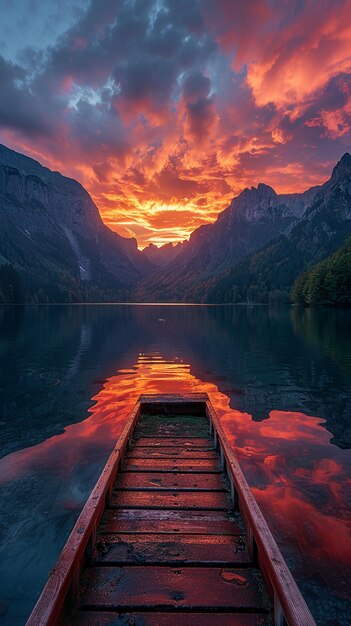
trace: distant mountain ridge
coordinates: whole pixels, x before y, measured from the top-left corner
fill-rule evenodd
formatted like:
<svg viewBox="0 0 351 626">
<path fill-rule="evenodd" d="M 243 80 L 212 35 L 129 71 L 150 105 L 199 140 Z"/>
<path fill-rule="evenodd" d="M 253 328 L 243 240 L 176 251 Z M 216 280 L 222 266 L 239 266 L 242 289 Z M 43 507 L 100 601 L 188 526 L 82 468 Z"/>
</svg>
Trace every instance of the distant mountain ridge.
<svg viewBox="0 0 351 626">
<path fill-rule="evenodd" d="M 164 266 L 173 261 L 184 248 L 189 244 L 185 241 L 174 244 L 170 242 L 163 245 L 159 247 L 152 243 L 145 247 L 142 252 L 146 256 L 148 260 L 157 266 Z"/>
<path fill-rule="evenodd" d="M 138 300 L 146 298 L 155 301 L 234 302 L 251 302 L 288 301 L 290 289 L 295 278 L 309 266 L 335 251 L 351 230 L 351 157 L 347 152 L 333 170 L 331 178 L 324 184 L 310 189 L 301 194 L 278 194 L 269 186 L 262 184 L 243 191 L 218 217 L 215 223 L 201 227 L 191 235 L 189 244 L 163 272 L 145 279 L 137 288 Z"/>
<path fill-rule="evenodd" d="M 20 277 L 23 287 L 23 296 L 26 301 L 81 301 L 92 299 L 128 299 L 132 288 L 151 266 L 138 250 L 136 241 L 120 237 L 105 226 L 95 205 L 86 190 L 76 181 L 42 166 L 36 161 L 0 145 L 0 207 L 2 228 L 0 234 L 0 265 L 11 264 Z"/>
<path fill-rule="evenodd" d="M 175 245 L 167 244 L 159 248 L 151 244 L 141 252 L 137 248 L 136 240 L 122 238 L 104 225 L 97 208 L 84 188 L 76 181 L 44 167 L 32 159 L 0 145 L 0 210 L 2 227 L 0 233 L 0 302 L 22 301 L 29 302 L 139 301 L 222 302 L 288 302 L 291 286 L 300 274 L 336 251 L 351 231 L 351 157 L 347 152 L 335 167 L 329 180 L 300 194 L 278 194 L 269 186 L 261 183 L 256 187 L 244 189 L 218 217 L 214 223 L 202 226 L 194 231 L 188 241 Z"/>
</svg>

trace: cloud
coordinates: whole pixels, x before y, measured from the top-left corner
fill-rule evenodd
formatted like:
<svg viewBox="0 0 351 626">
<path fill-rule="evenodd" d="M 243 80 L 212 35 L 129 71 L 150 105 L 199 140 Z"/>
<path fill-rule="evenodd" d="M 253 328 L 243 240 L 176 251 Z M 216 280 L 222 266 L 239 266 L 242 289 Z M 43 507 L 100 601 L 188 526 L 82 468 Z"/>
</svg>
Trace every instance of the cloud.
<svg viewBox="0 0 351 626">
<path fill-rule="evenodd" d="M 0 83 L 1 87 L 0 106 L 0 124 L 5 127 L 13 128 L 19 130 L 33 139 L 42 135 L 47 135 L 51 133 L 51 128 L 43 107 L 38 99 L 30 90 L 26 84 L 25 79 L 25 73 L 23 69 L 17 65 L 9 62 L 0 55 Z"/>
<path fill-rule="evenodd" d="M 205 76 L 200 72 L 194 72 L 188 74 L 185 79 L 183 85 L 183 94 L 186 101 L 188 103 L 194 104 L 199 100 L 207 98 L 210 92 L 211 86 L 211 82 L 209 78 Z"/>
<path fill-rule="evenodd" d="M 211 221 L 243 187 L 264 181 L 285 192 L 304 189 L 326 179 L 333 163 L 349 148 L 351 128 L 351 91 L 350 30 L 347 0 L 295 1 L 255 0 L 244 5 L 227 0 L 176 0 L 77 0 L 64 28 L 62 19 L 57 30 L 43 0 L 36 0 L 35 32 L 45 27 L 39 18 L 49 19 L 53 37 L 30 47 L 30 37 L 25 40 L 26 51 L 18 44 L 17 57 L 0 57 L 0 130 L 2 141 L 39 159 L 46 164 L 80 180 L 92 194 L 106 223 L 123 234 L 135 233 L 141 243 L 187 237 L 196 226 Z M 31 19 L 26 2 L 16 21 Z"/>
<path fill-rule="evenodd" d="M 351 36 L 350 7 L 347 0 L 321 0 L 317 3 L 312 0 L 284 2 L 277 0 L 255 0 L 242 6 L 229 0 L 219 0 L 214 7 L 210 0 L 204 2 L 209 25 L 214 24 L 213 34 L 225 51 L 233 54 L 232 69 L 239 70 L 244 64 L 247 69 L 247 81 L 254 94 L 256 104 L 260 106 L 272 102 L 278 107 L 297 107 L 305 102 L 307 97 L 320 88 L 333 76 L 342 71 L 350 69 L 351 61 L 350 42 Z"/>
</svg>

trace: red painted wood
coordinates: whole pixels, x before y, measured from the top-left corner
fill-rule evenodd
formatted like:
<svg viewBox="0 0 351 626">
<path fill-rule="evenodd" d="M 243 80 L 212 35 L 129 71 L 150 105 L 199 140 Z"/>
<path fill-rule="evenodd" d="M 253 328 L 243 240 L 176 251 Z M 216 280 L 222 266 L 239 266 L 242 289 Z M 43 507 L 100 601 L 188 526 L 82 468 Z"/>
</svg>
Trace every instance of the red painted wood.
<svg viewBox="0 0 351 626">
<path fill-rule="evenodd" d="M 91 619 L 91 626 L 123 623 L 158 626 L 182 624 L 264 626 L 272 623 L 271 615 L 257 615 L 257 610 L 271 610 L 259 573 L 250 566 L 248 552 L 242 544 L 243 529 L 239 514 L 234 514 L 224 491 L 195 487 L 196 491 L 189 491 L 189 481 L 199 481 L 201 485 L 222 483 L 219 456 L 212 448 L 205 419 L 212 423 L 231 479 L 239 496 L 241 509 L 248 521 L 258 548 L 260 566 L 283 609 L 290 626 L 316 626 L 261 514 L 206 394 L 191 394 L 187 396 L 142 396 L 142 414 L 134 434 L 133 447 L 126 457 L 126 447 L 140 410 L 139 404 L 131 416 L 110 459 L 76 525 L 27 624 L 31 626 L 57 626 L 61 624 L 66 600 L 75 594 L 86 558 L 85 551 L 91 545 L 98 566 L 86 567 L 80 582 L 80 597 L 86 610 L 92 604 L 97 611 L 93 614 L 88 609 L 66 624 L 80 624 L 81 619 Z M 114 483 L 121 458 L 124 470 L 120 480 Z M 114 485 L 112 508 L 104 510 Z M 117 611 L 132 610 L 131 614 L 115 616 Z M 95 542 L 96 527 L 103 514 L 98 531 L 98 543 Z M 145 486 L 135 489 L 138 479 Z M 198 503 L 209 508 L 195 509 Z M 102 611 L 103 607 L 110 609 L 107 615 Z M 172 612 L 162 613 L 162 606 Z"/>
<path fill-rule="evenodd" d="M 157 527 L 157 534 L 172 533 L 226 535 L 242 534 L 243 530 L 239 523 L 233 519 L 228 519 L 224 513 L 219 511 L 192 511 L 172 510 L 160 511 L 159 509 L 146 511 L 141 509 L 136 509 L 114 510 L 106 510 L 101 522 L 99 529 L 99 533 L 124 533 L 128 534 L 139 533 L 154 533 Z"/>
<path fill-rule="evenodd" d="M 126 458 L 123 464 L 123 469 L 129 471 L 133 470 L 144 471 L 150 470 L 153 471 L 161 471 L 159 470 L 178 472 L 213 472 L 220 471 L 220 467 L 219 462 L 212 459 L 188 459 L 172 457 L 167 458 L 154 458 L 140 459 Z"/>
<path fill-rule="evenodd" d="M 194 460 L 199 459 L 213 460 L 218 461 L 219 457 L 218 453 L 210 450 L 204 450 L 195 448 L 173 447 L 154 448 L 152 447 L 134 447 L 129 453 L 125 455 L 125 459 L 146 458 L 169 458 L 170 456 L 173 458 L 181 458 Z"/>
<path fill-rule="evenodd" d="M 204 613 L 199 612 L 195 614 L 191 613 L 169 612 L 165 613 L 157 612 L 133 612 L 124 613 L 92 611 L 81 611 L 76 616 L 74 622 L 74 626 L 195 626 L 199 625 L 204 626 L 272 626 L 271 618 L 261 614 L 253 613 L 248 614 L 238 613 L 234 614 L 216 612 Z M 73 622 L 69 621 L 64 626 L 71 626 Z"/>
<path fill-rule="evenodd" d="M 170 564 L 174 563 L 212 565 L 233 565 L 250 563 L 250 558 L 246 546 L 244 536 L 192 535 L 174 533 L 169 535 L 151 534 L 135 534 L 127 536 L 122 534 L 104 534 L 97 537 L 97 547 L 94 554 L 94 561 L 95 565 L 103 563 L 134 564 L 140 565 L 148 563 L 157 564 Z"/>
<path fill-rule="evenodd" d="M 182 413 L 176 413 L 162 414 L 162 410 L 155 414 L 148 414 L 143 410 L 139 420 L 139 424 L 141 427 L 147 425 L 158 426 L 164 424 L 190 425 L 194 426 L 203 425 L 208 425 L 208 422 L 206 414 L 206 403 L 203 406 L 203 415 L 195 415 L 192 411 L 192 409 Z"/>
<path fill-rule="evenodd" d="M 105 509 L 106 501 L 111 493 L 120 463 L 140 412 L 140 404 L 137 403 L 128 420 L 118 440 L 116 445 L 105 466 L 65 545 L 54 568 L 50 572 L 49 578 L 25 626 L 56 626 L 62 622 L 65 599 L 78 579 L 86 560 L 86 551 L 89 542 L 95 543 L 96 528 Z"/>
<path fill-rule="evenodd" d="M 196 609 L 226 609 L 241 610 L 270 609 L 270 603 L 264 591 L 260 574 L 258 570 L 234 568 L 205 568 L 181 567 L 177 568 L 140 566 L 110 567 L 89 567 L 83 572 L 81 586 L 80 607 L 91 608 L 95 606 L 99 608 L 120 609 L 124 607 L 133 607 L 140 610 L 157 606 L 162 607 Z"/>
<path fill-rule="evenodd" d="M 192 416 L 187 415 L 179 416 L 158 416 L 151 416 L 141 417 L 138 423 L 138 428 L 141 432 L 145 430 L 160 431 L 165 430 L 174 431 L 175 435 L 179 436 L 183 430 L 188 430 L 195 431 L 195 437 L 200 435 L 196 435 L 196 431 L 201 430 L 206 431 L 206 436 L 209 432 L 209 424 L 206 417 Z"/>
<path fill-rule="evenodd" d="M 150 447 L 158 447 L 162 448 L 166 446 L 200 448 L 207 450 L 210 448 L 211 444 L 209 437 L 184 437 L 180 436 L 176 437 L 157 437 L 151 436 L 149 437 L 134 437 L 133 442 L 135 447 L 143 446 Z"/>
<path fill-rule="evenodd" d="M 157 472 L 150 473 L 148 472 L 129 472 L 125 471 L 120 473 L 116 482 L 116 486 L 120 489 L 129 489 L 133 488 L 146 489 L 167 489 L 172 490 L 176 489 L 183 490 L 189 489 L 206 490 L 221 490 L 228 487 L 228 482 L 221 474 L 203 474 L 189 473 L 177 474 Z"/>
<path fill-rule="evenodd" d="M 260 565 L 263 570 L 268 587 L 274 590 L 275 603 L 277 599 L 282 608 L 286 620 L 289 626 L 316 626 L 315 622 L 279 549 L 274 539 L 244 476 L 240 466 L 227 439 L 218 417 L 208 399 L 207 404 L 207 412 L 209 419 L 212 423 L 225 460 L 228 473 L 234 483 L 240 503 L 240 508 L 243 512 L 257 547 L 258 557 Z"/>
<path fill-rule="evenodd" d="M 166 437 L 179 437 L 183 438 L 194 437 L 206 438 L 209 436 L 210 432 L 208 424 L 198 425 L 196 427 L 184 424 L 161 424 L 158 426 L 146 425 L 144 426 L 138 426 L 138 430 L 137 437 Z"/>
<path fill-rule="evenodd" d="M 125 508 L 170 509 L 179 508 L 188 510 L 195 509 L 205 509 L 226 510 L 230 510 L 230 500 L 227 493 L 215 491 L 211 492 L 200 491 L 196 492 L 168 491 L 161 491 L 157 490 L 149 491 L 123 490 L 121 491 L 114 491 L 110 503 L 110 507 L 115 508 Z"/>
</svg>

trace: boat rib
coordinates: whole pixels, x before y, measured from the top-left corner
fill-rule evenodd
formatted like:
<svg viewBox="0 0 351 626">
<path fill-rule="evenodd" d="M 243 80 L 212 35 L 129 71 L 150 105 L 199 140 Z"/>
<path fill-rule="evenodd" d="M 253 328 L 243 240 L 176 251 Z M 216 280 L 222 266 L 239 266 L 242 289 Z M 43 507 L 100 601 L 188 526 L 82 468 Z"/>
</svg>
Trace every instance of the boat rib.
<svg viewBox="0 0 351 626">
<path fill-rule="evenodd" d="M 101 475 L 68 540 L 28 621 L 26 626 L 195 626 L 316 626 L 314 621 L 252 494 L 207 394 L 145 395 L 140 397 Z"/>
</svg>

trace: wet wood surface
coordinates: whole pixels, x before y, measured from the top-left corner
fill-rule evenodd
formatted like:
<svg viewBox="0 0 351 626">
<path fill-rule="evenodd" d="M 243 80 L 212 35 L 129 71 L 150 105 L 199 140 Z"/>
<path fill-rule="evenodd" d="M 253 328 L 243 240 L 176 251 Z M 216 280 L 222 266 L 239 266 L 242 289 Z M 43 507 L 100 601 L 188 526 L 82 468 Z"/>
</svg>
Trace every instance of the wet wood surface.
<svg viewBox="0 0 351 626">
<path fill-rule="evenodd" d="M 100 524 L 100 531 L 108 533 L 116 532 L 131 533 L 154 533 L 157 527 L 158 534 L 171 533 L 230 535 L 238 534 L 242 533 L 242 529 L 236 520 L 227 518 L 219 515 L 215 516 L 210 515 L 211 511 L 202 512 L 169 510 L 163 514 L 158 510 L 154 511 L 150 509 L 147 514 L 144 510 L 136 509 L 116 510 L 118 511 L 107 510 Z M 152 516 L 153 511 L 156 515 Z M 129 512 L 130 516 L 125 514 Z M 193 516 L 192 513 L 198 513 Z M 201 517 L 200 513 L 204 513 Z"/>
<path fill-rule="evenodd" d="M 246 481 L 208 396 L 197 393 L 185 395 L 149 394 L 140 396 L 84 508 L 79 517 L 28 621 L 26 626 L 167 626 L 283 626 L 317 626 L 288 568 Z"/>
<path fill-rule="evenodd" d="M 132 607 L 139 610 L 156 608 L 189 609 L 223 609 L 236 611 L 249 610 L 269 610 L 269 602 L 266 594 L 262 592 L 263 585 L 260 573 L 252 568 L 183 567 L 150 566 L 140 565 L 139 566 L 103 567 L 96 566 L 85 569 L 82 577 L 80 603 L 82 609 L 95 607 L 108 609 Z"/>
<path fill-rule="evenodd" d="M 157 489 L 144 491 L 128 490 L 114 491 L 110 504 L 111 508 L 130 508 L 165 509 L 169 510 L 176 509 L 188 509 L 221 510 L 226 511 L 229 506 L 229 498 L 227 493 L 218 491 L 200 491 L 183 492 L 178 487 L 174 491 L 162 491 Z"/>
<path fill-rule="evenodd" d="M 116 483 L 117 489 L 162 489 L 173 490 L 177 488 L 184 490 L 209 490 L 214 491 L 219 490 L 228 489 L 229 485 L 227 478 L 219 474 L 193 473 L 180 473 L 176 474 L 172 473 L 153 472 L 149 473 L 141 472 L 121 472 Z"/>
<path fill-rule="evenodd" d="M 135 447 L 131 452 L 127 454 L 125 458 L 129 458 L 133 459 L 138 458 L 162 458 L 169 457 L 195 460 L 200 459 L 212 460 L 217 459 L 216 453 L 209 449 L 209 450 L 187 447 L 180 447 L 170 446 L 161 448 L 157 447 L 143 447 Z"/>
<path fill-rule="evenodd" d="M 213 443 L 207 438 L 194 436 L 190 437 L 190 436 L 185 437 L 181 434 L 178 436 L 158 437 L 151 435 L 148 437 L 141 436 L 136 438 L 135 443 L 135 448 L 142 447 L 150 447 L 154 448 L 156 447 L 163 448 L 167 447 L 186 448 L 198 448 L 209 451 L 213 450 Z"/>
<path fill-rule="evenodd" d="M 181 613 L 177 612 L 157 612 L 157 614 L 149 612 L 116 612 L 112 611 L 108 612 L 83 611 L 79 613 L 74 622 L 67 622 L 67 626 L 74 623 L 74 626 L 198 626 L 271 626 L 272 622 L 270 617 L 263 614 L 226 613 L 214 612 Z"/>
<path fill-rule="evenodd" d="M 129 459 L 126 458 L 123 467 L 124 469 L 142 471 L 155 471 L 180 472 L 191 472 L 195 473 L 200 472 L 212 473 L 216 472 L 221 473 L 220 467 L 219 458 L 214 459 L 187 459 L 170 456 L 170 457 L 155 458 Z"/>
<path fill-rule="evenodd" d="M 234 510 L 231 498 L 229 481 L 221 468 L 220 455 L 214 448 L 207 419 L 203 416 L 169 414 L 141 416 L 136 426 L 131 444 L 125 454 L 121 470 L 116 479 L 109 504 L 100 522 L 91 564 L 85 569 L 80 582 L 78 612 L 68 623 L 97 626 L 104 624 L 175 624 L 182 626 L 186 624 L 264 626 L 272 623 L 271 606 L 261 574 L 252 562 L 248 551 L 244 524 L 239 512 Z"/>
<path fill-rule="evenodd" d="M 95 564 L 135 564 L 144 563 L 151 564 L 194 565 L 219 566 L 246 565 L 250 563 L 250 559 L 245 540 L 245 535 L 217 535 L 173 533 L 167 534 L 134 534 L 130 536 L 120 533 L 98 535 L 94 557 Z"/>
<path fill-rule="evenodd" d="M 64 548 L 28 621 L 28 626 L 196 626 L 317 626 L 310 613 L 254 499 L 207 395 L 191 394 L 185 396 L 151 394 L 141 396 L 126 425 Z"/>
</svg>

